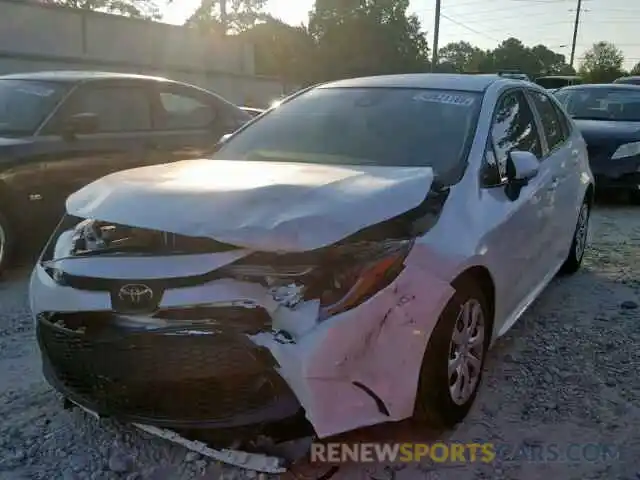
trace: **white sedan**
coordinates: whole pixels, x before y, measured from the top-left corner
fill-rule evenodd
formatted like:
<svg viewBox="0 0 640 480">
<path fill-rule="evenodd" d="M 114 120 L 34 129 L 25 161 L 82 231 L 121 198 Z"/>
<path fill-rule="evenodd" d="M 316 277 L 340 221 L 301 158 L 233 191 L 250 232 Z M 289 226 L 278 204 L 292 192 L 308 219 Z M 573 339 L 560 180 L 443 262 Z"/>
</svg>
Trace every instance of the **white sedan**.
<svg viewBox="0 0 640 480">
<path fill-rule="evenodd" d="M 300 416 L 320 439 L 365 426 L 412 417 L 452 426 L 464 418 L 477 395 L 488 347 L 505 334 L 559 271 L 571 273 L 579 269 L 585 249 L 595 186 L 582 136 L 556 100 L 540 86 L 494 75 L 414 74 L 351 79 L 313 87 L 290 97 L 226 139 L 212 158 L 141 168 L 112 174 L 85 187 L 68 198 L 66 214 L 33 270 L 30 295 L 46 377 L 64 396 L 88 410 L 158 427 L 218 429 L 248 436 Z"/>
</svg>

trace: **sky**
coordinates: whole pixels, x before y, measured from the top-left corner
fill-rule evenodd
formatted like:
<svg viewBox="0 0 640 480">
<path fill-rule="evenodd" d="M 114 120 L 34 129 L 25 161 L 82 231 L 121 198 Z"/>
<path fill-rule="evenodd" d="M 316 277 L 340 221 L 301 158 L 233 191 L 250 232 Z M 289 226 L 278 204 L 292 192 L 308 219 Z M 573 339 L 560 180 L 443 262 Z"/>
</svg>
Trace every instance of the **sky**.
<svg viewBox="0 0 640 480">
<path fill-rule="evenodd" d="M 464 40 L 484 49 L 494 48 L 503 40 L 511 36 L 518 38 L 528 45 L 544 44 L 556 52 L 564 54 L 569 60 L 577 0 L 442 0 L 439 45 L 443 47 L 446 43 Z M 625 54 L 625 67 L 630 68 L 640 61 L 640 31 L 637 26 L 640 22 L 640 2 L 628 0 L 582 0 L 582 11 L 577 41 L 575 66 L 577 67 L 585 51 L 598 41 L 608 41 L 616 44 Z M 290 24 L 306 23 L 314 0 L 269 0 L 267 12 Z M 411 12 L 419 17 L 430 44 L 433 45 L 433 33 L 435 0 L 411 0 Z M 164 22 L 182 24 L 199 4 L 199 0 L 175 0 L 165 10 Z"/>
</svg>

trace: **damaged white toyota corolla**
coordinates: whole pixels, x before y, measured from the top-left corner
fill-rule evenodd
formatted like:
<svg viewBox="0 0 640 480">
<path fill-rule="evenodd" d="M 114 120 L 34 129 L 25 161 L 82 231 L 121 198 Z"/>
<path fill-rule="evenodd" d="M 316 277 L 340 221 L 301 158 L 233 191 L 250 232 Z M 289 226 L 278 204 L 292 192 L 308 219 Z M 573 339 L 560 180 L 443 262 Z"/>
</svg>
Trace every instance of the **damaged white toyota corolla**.
<svg viewBox="0 0 640 480">
<path fill-rule="evenodd" d="M 138 423 L 177 430 L 216 429 L 236 439 L 268 435 L 301 418 L 320 439 L 361 427 L 413 417 L 453 425 L 465 417 L 477 393 L 487 350 L 495 339 L 506 332 L 560 269 L 571 273 L 579 268 L 587 241 L 587 229 L 594 188 L 583 138 L 557 101 L 536 85 L 494 76 L 416 74 L 345 80 L 312 88 L 290 98 L 230 136 L 211 159 L 152 166 L 113 174 L 90 184 L 67 199 L 67 212 L 35 267 L 31 282 L 31 303 L 47 380 L 67 398 L 91 411 Z"/>
</svg>

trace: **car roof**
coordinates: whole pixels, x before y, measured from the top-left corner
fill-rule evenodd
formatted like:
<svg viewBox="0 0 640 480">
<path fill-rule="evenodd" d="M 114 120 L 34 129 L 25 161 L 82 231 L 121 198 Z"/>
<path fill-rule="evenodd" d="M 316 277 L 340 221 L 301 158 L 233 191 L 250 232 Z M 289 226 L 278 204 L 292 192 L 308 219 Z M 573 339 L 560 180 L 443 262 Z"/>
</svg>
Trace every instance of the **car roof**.
<svg viewBox="0 0 640 480">
<path fill-rule="evenodd" d="M 340 80 L 320 85 L 318 88 L 370 88 L 374 87 L 432 89 L 455 90 L 474 92 L 484 92 L 489 86 L 498 81 L 523 82 L 519 80 L 508 79 L 494 74 L 451 74 L 429 73 L 419 73 L 417 74 L 383 75 Z"/>
<path fill-rule="evenodd" d="M 0 76 L 0 80 L 4 79 L 21 80 L 34 80 L 64 82 L 71 82 L 73 83 L 94 80 L 134 79 L 141 79 L 153 81 L 172 82 L 167 78 L 152 76 L 129 73 L 93 71 L 81 71 L 44 71 L 20 73 L 4 75 Z"/>
<path fill-rule="evenodd" d="M 628 82 L 639 82 L 640 84 L 640 76 L 624 76 L 626 77 L 621 77 L 614 80 L 613 84 Z"/>
</svg>

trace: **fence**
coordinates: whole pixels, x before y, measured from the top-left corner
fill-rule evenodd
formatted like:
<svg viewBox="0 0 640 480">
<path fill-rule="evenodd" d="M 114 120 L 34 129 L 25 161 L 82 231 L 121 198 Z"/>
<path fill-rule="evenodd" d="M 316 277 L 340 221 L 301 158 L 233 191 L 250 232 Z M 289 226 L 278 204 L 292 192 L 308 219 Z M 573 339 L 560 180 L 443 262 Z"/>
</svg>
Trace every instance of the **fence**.
<svg viewBox="0 0 640 480">
<path fill-rule="evenodd" d="M 83 10 L 37 4 L 14 0 L 0 0 L 0 74 L 44 70 L 92 70 L 126 72 L 163 76 L 197 85 L 212 90 L 235 103 L 266 107 L 270 101 L 284 93 L 284 87 L 278 80 L 254 75 L 254 47 L 231 37 L 224 38 L 201 33 L 192 29 L 155 22 L 127 18 Z"/>
</svg>

